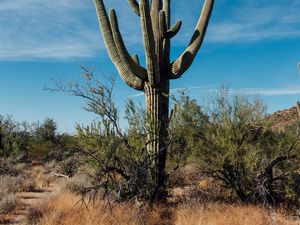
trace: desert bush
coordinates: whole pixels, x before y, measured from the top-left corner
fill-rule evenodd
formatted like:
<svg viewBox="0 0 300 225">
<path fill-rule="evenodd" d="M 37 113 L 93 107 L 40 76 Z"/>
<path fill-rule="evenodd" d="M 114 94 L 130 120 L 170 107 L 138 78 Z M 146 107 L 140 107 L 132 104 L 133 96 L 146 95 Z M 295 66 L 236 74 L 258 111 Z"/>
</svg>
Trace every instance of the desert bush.
<svg viewBox="0 0 300 225">
<path fill-rule="evenodd" d="M 22 184 L 23 180 L 22 177 L 18 176 L 19 177 L 5 176 L 0 176 L 0 190 L 6 193 L 15 193 L 19 191 L 20 191 Z"/>
<path fill-rule="evenodd" d="M 20 191 L 25 192 L 32 192 L 36 190 L 36 185 L 37 187 L 35 179 L 30 177 L 23 177 L 20 185 Z"/>
<path fill-rule="evenodd" d="M 86 110 L 97 115 L 98 120 L 91 124 L 91 126 L 77 126 L 77 135 L 79 146 L 78 151 L 87 157 L 89 164 L 95 168 L 96 172 L 91 186 L 85 189 L 85 194 L 100 194 L 105 198 L 118 201 L 123 201 L 137 199 L 145 201 L 153 201 L 156 199 L 165 199 L 167 192 L 166 182 L 167 174 L 162 174 L 158 164 L 157 157 L 162 159 L 160 151 L 156 152 L 147 151 L 151 143 L 146 141 L 151 131 L 144 131 L 143 128 L 135 132 L 123 132 L 119 123 L 119 113 L 113 100 L 114 77 L 106 77 L 107 83 L 94 79 L 92 71 L 88 69 L 84 68 L 82 76 L 85 82 L 71 82 L 68 86 L 61 83 L 54 83 L 57 87 L 58 91 L 62 91 L 71 95 L 80 97 L 87 100 Z M 136 119 L 139 115 L 139 110 L 133 111 L 135 107 L 131 107 L 126 113 L 126 117 L 132 113 Z M 133 123 L 129 125 L 138 128 L 141 127 Z"/>
<path fill-rule="evenodd" d="M 11 160 L 15 162 L 28 162 L 28 160 L 39 159 L 44 159 L 48 161 L 55 159 L 63 160 L 67 157 L 69 157 L 74 153 L 66 151 L 66 148 L 76 145 L 76 139 L 74 136 L 66 134 L 57 134 L 57 125 L 55 121 L 51 118 L 47 118 L 41 123 L 29 123 L 25 121 L 21 122 L 16 121 L 10 116 L 5 117 L 0 115 L 0 156 Z"/>
<path fill-rule="evenodd" d="M 15 169 L 19 174 L 23 172 L 29 168 L 27 164 L 25 163 L 20 163 L 16 165 L 15 168 Z"/>
<path fill-rule="evenodd" d="M 77 175 L 69 179 L 64 180 L 61 185 L 61 190 L 65 192 L 69 192 L 74 194 L 83 193 L 84 193 L 85 189 L 91 185 L 91 181 L 84 175 Z"/>
<path fill-rule="evenodd" d="M 53 170 L 51 171 L 55 170 L 55 169 L 58 165 L 57 161 L 53 160 L 52 161 L 45 163 L 44 166 L 47 171 L 50 171 Z"/>
<path fill-rule="evenodd" d="M 28 212 L 26 217 L 26 221 L 28 225 L 30 224 L 31 225 L 38 225 L 40 222 L 43 216 L 43 210 L 40 208 L 36 208 L 38 207 L 34 208 L 32 207 L 28 209 Z"/>
<path fill-rule="evenodd" d="M 30 191 L 34 191 L 36 186 L 36 183 L 34 179 L 30 177 L 16 176 L 18 177 L 6 176 L 0 176 L 0 190 L 7 193 L 16 193 L 21 191 L 26 192 Z"/>
<path fill-rule="evenodd" d="M 203 110 L 196 100 L 189 97 L 186 91 L 181 91 L 179 97 L 173 97 L 174 106 L 171 117 L 170 128 L 170 133 L 173 137 L 170 146 L 170 151 L 173 153 L 170 156 L 169 163 L 173 162 L 181 166 L 188 163 L 193 163 L 195 158 L 195 154 L 197 154 L 197 149 L 203 146 L 203 138 L 207 128 L 208 122 L 209 117 Z"/>
<path fill-rule="evenodd" d="M 73 157 L 71 157 L 59 163 L 59 165 L 58 172 L 69 177 L 73 177 L 77 172 L 80 166 L 80 162 L 77 158 Z"/>
<path fill-rule="evenodd" d="M 6 214 L 15 209 L 19 202 L 19 198 L 14 194 L 10 193 L 0 192 L 0 214 Z"/>
<path fill-rule="evenodd" d="M 47 187 L 49 187 L 51 183 L 55 182 L 57 179 L 57 177 L 52 173 L 48 174 L 46 174 L 42 177 L 43 185 Z"/>
<path fill-rule="evenodd" d="M 279 133 L 272 131 L 264 119 L 265 117 L 265 107 L 262 102 L 257 98 L 251 99 L 239 94 L 231 95 L 225 90 L 221 90 L 212 100 L 208 112 L 209 119 L 207 123 L 203 138 L 203 147 L 199 147 L 196 151 L 198 155 L 199 163 L 204 173 L 212 177 L 217 181 L 221 181 L 222 185 L 228 189 L 233 190 L 242 201 L 248 201 L 273 202 L 282 201 L 284 197 L 282 187 L 287 186 L 288 174 L 300 168 L 297 159 L 299 153 L 298 135 L 286 132 Z"/>
<path fill-rule="evenodd" d="M 5 158 L 0 157 L 0 176 L 5 175 L 7 175 L 16 176 L 18 173 L 13 164 L 11 163 Z"/>
<path fill-rule="evenodd" d="M 170 146 L 170 156 L 168 166 L 179 166 L 178 170 L 170 175 L 170 186 L 188 186 L 187 176 L 182 176 L 181 171 L 185 164 L 197 164 L 198 176 L 194 176 L 194 181 L 202 177 L 206 179 L 213 178 L 215 184 L 223 187 L 223 197 L 233 199 L 236 195 L 243 201 L 277 202 L 292 199 L 295 203 L 300 198 L 295 187 L 296 180 L 293 174 L 299 169 L 299 135 L 296 131 L 298 126 L 294 126 L 284 132 L 277 132 L 272 130 L 268 120 L 266 120 L 266 107 L 259 97 L 248 97 L 240 93 L 231 93 L 226 89 L 221 89 L 211 97 L 207 105 L 202 107 L 194 100 L 188 97 L 183 91 L 178 99 L 174 98 L 175 105 L 170 124 L 170 132 L 172 139 Z M 230 189 L 235 193 L 230 195 Z"/>
<path fill-rule="evenodd" d="M 26 122 L 18 122 L 14 120 L 11 116 L 4 117 L 0 115 L 0 135 L 1 139 L 0 148 L 0 156 L 12 159 L 17 162 L 18 161 L 23 161 L 27 160 L 28 156 L 28 147 L 30 143 L 31 139 L 31 133 L 33 125 Z"/>
</svg>

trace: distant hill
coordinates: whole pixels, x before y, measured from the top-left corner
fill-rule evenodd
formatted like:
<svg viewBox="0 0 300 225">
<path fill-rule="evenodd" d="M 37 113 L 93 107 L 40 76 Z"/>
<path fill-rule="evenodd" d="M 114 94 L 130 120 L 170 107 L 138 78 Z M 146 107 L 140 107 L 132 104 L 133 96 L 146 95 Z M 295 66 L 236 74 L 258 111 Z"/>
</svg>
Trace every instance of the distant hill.
<svg viewBox="0 0 300 225">
<path fill-rule="evenodd" d="M 297 109 L 296 107 L 292 107 L 292 108 L 279 111 L 276 112 L 268 116 L 267 119 L 272 125 L 272 130 L 277 131 L 283 131 L 287 128 L 293 125 L 300 120 L 298 114 Z"/>
</svg>

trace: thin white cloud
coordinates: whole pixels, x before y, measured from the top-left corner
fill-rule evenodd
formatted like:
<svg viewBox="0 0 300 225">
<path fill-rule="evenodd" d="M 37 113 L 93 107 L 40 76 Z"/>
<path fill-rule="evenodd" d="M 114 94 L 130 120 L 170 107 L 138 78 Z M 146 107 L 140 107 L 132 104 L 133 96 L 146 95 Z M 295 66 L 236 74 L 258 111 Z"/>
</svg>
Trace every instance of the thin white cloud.
<svg viewBox="0 0 300 225">
<path fill-rule="evenodd" d="M 242 93 L 248 95 L 252 95 L 271 96 L 280 96 L 295 95 L 299 95 L 300 93 L 300 87 L 298 88 L 268 88 L 264 89 L 256 88 L 236 89 L 229 89 L 229 92 L 233 94 L 238 93 Z M 211 89 L 213 90 L 207 90 L 207 92 L 216 92 L 219 90 L 215 89 Z"/>
<path fill-rule="evenodd" d="M 251 96 L 251 95 L 270 96 L 281 96 L 296 95 L 300 95 L 300 87 L 298 88 L 252 88 L 236 89 L 232 88 L 228 89 L 230 95 L 231 94 L 235 94 L 240 93 Z M 174 95 L 178 94 L 182 91 L 186 90 L 189 94 L 194 95 L 204 95 L 218 92 L 221 89 L 215 88 L 207 88 L 210 86 L 217 86 L 215 85 L 210 85 L 208 86 L 193 87 L 183 88 L 178 88 L 172 89 L 171 88 L 170 93 Z M 133 98 L 138 97 L 144 96 L 144 93 L 139 93 L 137 94 L 128 96 Z"/>
<path fill-rule="evenodd" d="M 181 92 L 181 91 L 185 91 L 185 90 L 190 92 L 193 91 L 203 91 L 212 90 L 211 88 L 215 87 L 218 85 L 216 84 L 208 84 L 210 85 L 206 85 L 194 87 L 188 87 L 176 88 L 170 89 L 170 93 L 173 94 L 177 94 Z M 137 94 L 131 95 L 128 96 L 130 97 L 134 97 L 132 98 L 144 96 L 144 93 L 142 92 Z"/>
</svg>

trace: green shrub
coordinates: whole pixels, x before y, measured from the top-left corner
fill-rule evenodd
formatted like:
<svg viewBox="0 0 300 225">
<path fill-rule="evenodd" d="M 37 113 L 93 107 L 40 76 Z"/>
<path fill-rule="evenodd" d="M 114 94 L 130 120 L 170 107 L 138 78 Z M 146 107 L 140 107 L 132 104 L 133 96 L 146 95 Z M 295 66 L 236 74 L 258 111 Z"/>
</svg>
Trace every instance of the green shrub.
<svg viewBox="0 0 300 225">
<path fill-rule="evenodd" d="M 198 155 L 199 164 L 204 172 L 218 181 L 221 181 L 224 187 L 233 190 L 242 201 L 259 201 L 274 202 L 283 200 L 283 187 L 289 185 L 287 181 L 290 173 L 300 168 L 296 160 L 299 155 L 299 148 L 298 137 L 296 133 L 284 132 L 275 132 L 271 130 L 265 119 L 266 113 L 266 108 L 258 97 L 253 99 L 240 94 L 232 95 L 222 89 L 212 100 L 211 104 L 207 113 L 209 117 L 205 130 L 203 130 L 202 146 L 195 150 L 195 154 Z"/>
</svg>

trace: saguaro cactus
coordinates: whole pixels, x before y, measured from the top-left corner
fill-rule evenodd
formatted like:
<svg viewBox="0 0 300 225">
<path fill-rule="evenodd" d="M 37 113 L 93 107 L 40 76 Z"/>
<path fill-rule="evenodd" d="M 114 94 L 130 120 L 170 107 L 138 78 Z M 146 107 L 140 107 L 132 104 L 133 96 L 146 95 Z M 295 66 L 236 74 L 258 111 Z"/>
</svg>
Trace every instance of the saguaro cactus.
<svg viewBox="0 0 300 225">
<path fill-rule="evenodd" d="M 169 118 L 169 84 L 170 80 L 178 78 L 186 72 L 191 65 L 202 44 L 206 31 L 214 4 L 214 0 L 204 0 L 204 5 L 193 35 L 189 44 L 185 51 L 180 56 L 180 57 L 172 62 L 170 60 L 170 51 L 171 39 L 177 34 L 183 22 L 179 21 L 172 27 L 170 26 L 171 14 L 170 0 L 152 0 L 150 5 L 149 0 L 127 0 L 133 10 L 140 18 L 143 35 L 143 39 L 146 59 L 146 66 L 145 68 L 140 65 L 138 55 L 131 57 L 124 44 L 119 28 L 115 10 L 111 9 L 108 17 L 103 0 L 94 0 L 103 37 L 110 57 L 117 69 L 122 79 L 131 87 L 145 93 L 148 118 L 149 132 L 147 150 L 158 155 L 156 163 L 157 167 L 158 186 L 164 183 L 165 173 L 166 153 L 166 141 L 168 133 L 167 130 Z"/>
</svg>

